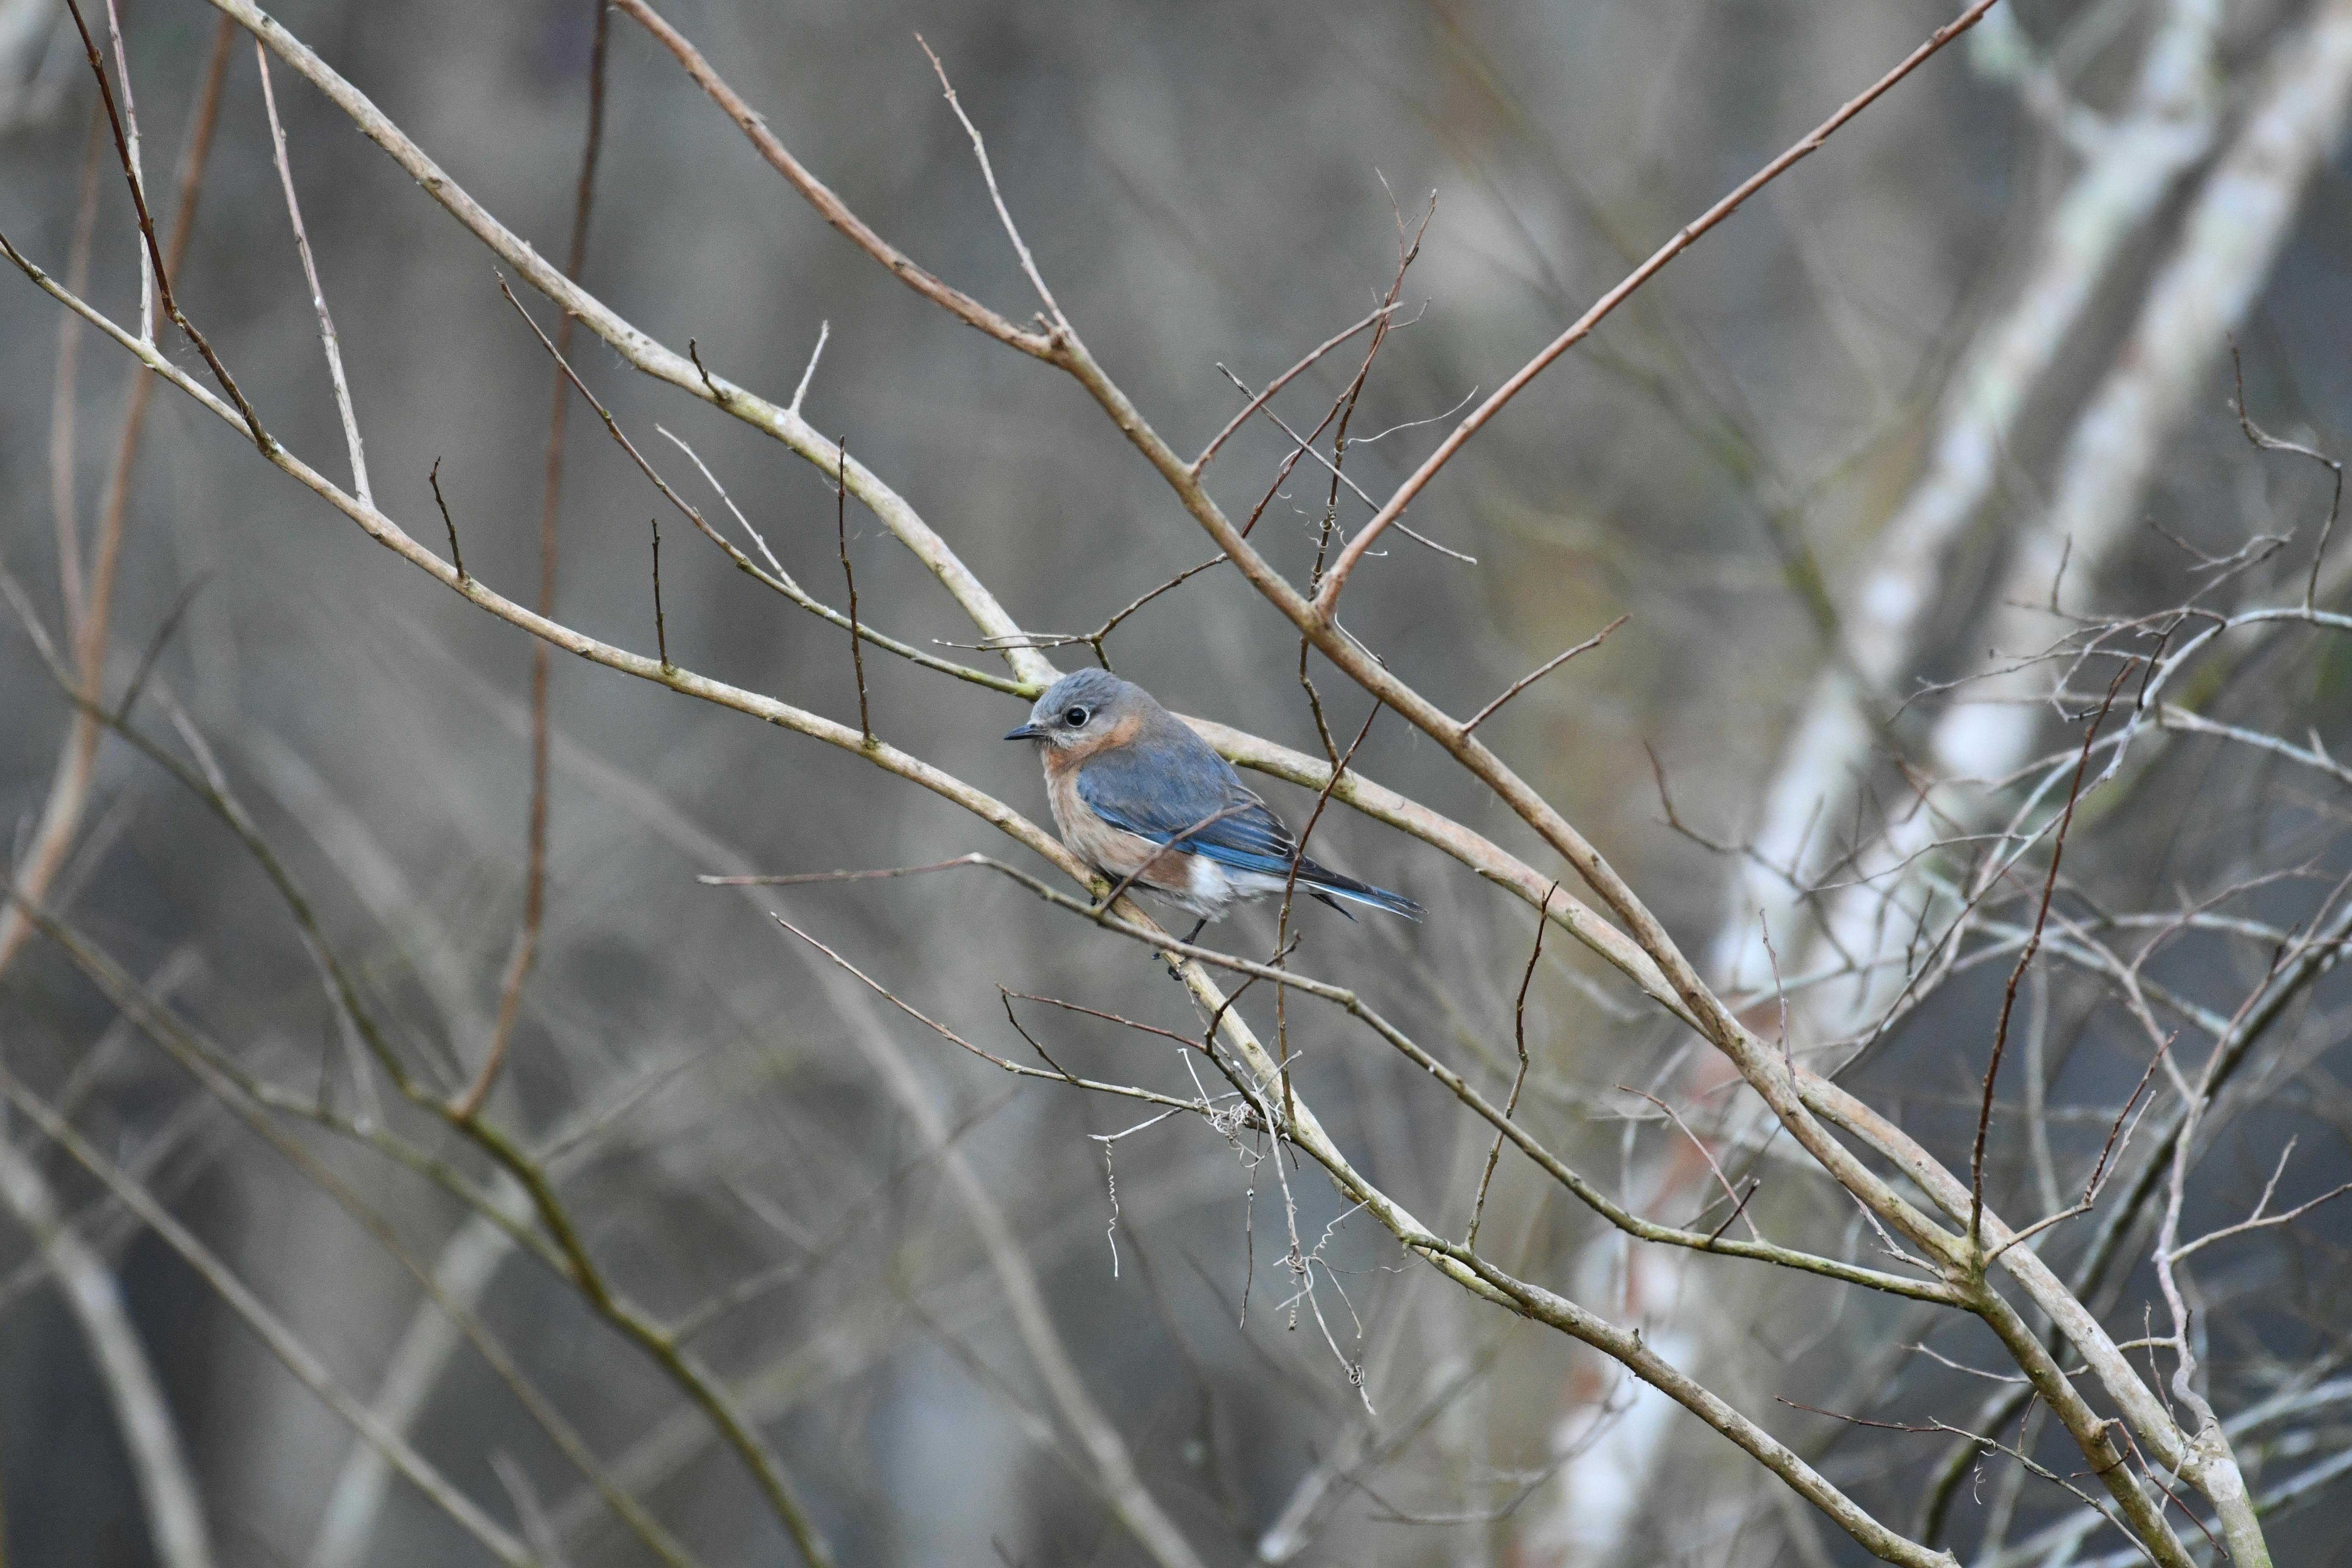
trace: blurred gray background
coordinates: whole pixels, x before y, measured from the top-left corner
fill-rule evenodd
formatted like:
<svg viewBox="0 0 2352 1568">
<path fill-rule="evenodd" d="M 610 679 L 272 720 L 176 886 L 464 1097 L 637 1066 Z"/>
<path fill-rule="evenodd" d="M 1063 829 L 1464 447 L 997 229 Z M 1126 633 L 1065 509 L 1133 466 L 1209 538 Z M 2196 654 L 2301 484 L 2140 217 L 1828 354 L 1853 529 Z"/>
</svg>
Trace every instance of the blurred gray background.
<svg viewBox="0 0 2352 1568">
<path fill-rule="evenodd" d="M 1622 1473 L 1632 1521 L 1580 1537 L 1569 1419 L 1601 1375 L 1557 1335 L 1508 1322 L 1384 1247 L 1359 1215 L 1320 1298 L 1374 1418 L 1309 1316 L 1293 1329 L 1272 1170 L 1188 1121 L 1116 1144 L 1116 1270 L 1102 1143 L 1140 1117 L 1069 1091 L 1013 1084 L 899 1016 L 856 1002 L 761 911 L 783 910 L 919 1008 L 1008 1053 L 999 986 L 1197 1030 L 1185 1000 L 1138 951 L 983 873 L 776 889 L 747 900 L 697 872 L 904 866 L 1003 842 L 945 803 L 847 754 L 560 658 L 547 931 L 497 1113 L 543 1135 L 653 1062 L 677 1063 L 566 1180 L 609 1264 L 659 1314 L 783 1262 L 789 1274 L 711 1327 L 698 1348 L 730 1378 L 767 1390 L 763 1418 L 845 1562 L 1143 1562 L 1108 1520 L 1006 1320 L 999 1280 L 861 1032 L 884 1031 L 1026 1245 L 1062 1336 L 1160 1500 L 1207 1562 L 1248 1561 L 1321 1465 L 1332 1488 L 1300 1561 L 1459 1563 L 1845 1561 L 1717 1438 L 1679 1417 Z M 988 141 L 1006 201 L 1091 347 L 1180 447 L 1197 447 L 1240 405 L 1220 364 L 1255 386 L 1378 301 L 1397 265 L 1400 227 L 1437 207 L 1356 423 L 1360 437 L 1442 418 L 1491 388 L 1654 245 L 1892 63 L 1948 15 L 1919 0 L 671 1 L 665 12 L 873 226 L 940 275 L 1020 319 L 1030 297 L 915 34 L 939 53 Z M 1958 357 L 2032 266 L 2034 236 L 2081 163 L 1990 44 L 1955 46 L 1710 237 L 1520 398 L 1413 510 L 1413 524 L 1475 563 L 1407 542 L 1369 563 L 1348 623 L 1422 690 L 1470 712 L 1539 660 L 1630 612 L 1603 647 L 1517 700 L 1485 733 L 1631 878 L 1695 952 L 1725 919 L 1735 868 L 1663 822 L 1646 743 L 1687 822 L 1731 838 L 1753 828 L 1780 745 L 1876 531 L 1903 500 Z M 137 458 L 113 641 L 118 682 L 184 589 L 203 581 L 156 670 L 422 1061 L 479 1051 L 520 911 L 529 777 L 523 637 L 383 552 L 167 388 Z M 829 230 L 764 165 L 673 62 L 617 18 L 585 284 L 668 343 L 782 400 L 824 325 L 807 412 L 929 520 L 1027 627 L 1080 632 L 1214 548 L 1068 379 L 949 321 Z M 282 66 L 275 77 L 320 279 L 334 309 L 380 503 L 441 549 L 427 472 L 436 461 L 467 567 L 527 601 L 550 391 L 544 353 L 499 296 L 492 258 Z M 412 1278 L 268 1146 L 196 1092 L 47 943 L 0 978 L 0 1041 L 13 1072 L 62 1094 L 76 1068 L 83 1126 L 149 1179 L 365 1397 L 419 1305 Z M 108 742 L 80 847 L 53 902 L 257 1070 L 349 1099 L 349 1063 L 300 946 L 264 879 L 215 819 L 152 765 Z M 585 0 L 290 0 L 278 14 L 543 255 L 561 257 L 583 129 L 593 13 Z M 317 1562 L 349 1429 L 279 1370 L 212 1293 L 20 1121 L 12 1129 L 116 1263 L 177 1418 L 224 1563 Z M 0 1495 L 10 1564 L 156 1562 L 132 1472 L 81 1337 L 14 1222 L 0 1226 Z M 341 441 L 268 141 L 250 40 L 237 36 L 192 248 L 178 285 L 191 313 L 283 441 L 333 476 Z M 1432 910 L 1414 927 L 1307 909 L 1302 958 L 1463 1057 L 1506 1050 L 1531 921 L 1524 909 L 1402 835 L 1335 808 L 1315 852 Z M 691 1437 L 646 1494 L 712 1563 L 779 1562 L 789 1549 L 674 1391 L 529 1259 L 497 1268 L 484 1318 L 612 1457 L 669 1429 Z M 1837 1430 L 1770 1402 L 1821 1402 L 1884 1342 L 1894 1314 L 1727 1262 L 1689 1274 L 1702 1356 L 1727 1394 L 1849 1460 L 1860 1495 L 1901 1521 L 1934 1439 Z M 2187 197 L 2176 193 L 2102 281 L 2014 435 L 1999 492 L 1944 560 L 1918 674 L 1980 662 L 2007 531 L 2034 513 L 2075 410 L 2106 371 Z M 2299 216 L 2239 331 L 2250 404 L 2272 426 L 2334 452 L 2352 416 L 2347 164 L 2332 155 L 2294 197 Z M 1172 706 L 1311 752 L 1319 745 L 1287 628 L 1220 566 L 1128 621 L 1108 639 L 1118 669 Z M 1457 1227 L 1486 1138 L 1372 1039 L 1289 1012 L 1303 1085 L 1366 1168 Z M 637 376 L 591 336 L 574 362 L 642 447 L 685 490 L 705 496 L 656 421 L 692 442 L 786 563 L 836 602 L 833 496 L 822 475 L 743 426 Z M 847 650 L 835 629 L 749 584 L 682 525 L 664 528 L 670 655 L 683 666 L 854 718 Z M 1538 973 L 1528 1033 L 1558 1088 L 1541 1113 L 1598 1173 L 1633 1179 L 1619 1082 L 1652 1084 L 1680 1044 L 1566 942 Z M 502 1519 L 526 1476 L 578 1563 L 647 1562 L 471 1352 L 432 1384 L 415 1432 L 451 1477 Z M 10 240 L 62 274 L 94 100 L 68 23 L 20 0 L 36 41 L 12 61 L 0 221 Z M 575 405 L 562 506 L 560 617 L 650 652 L 646 521 L 663 508 L 583 406 Z M 0 552 L 46 615 L 57 603 L 51 455 L 60 311 L 12 270 L 0 281 Z M 2217 554 L 2274 514 L 2324 508 L 2326 479 L 2264 460 L 2240 436 L 2224 370 L 2200 382 L 2140 510 Z M 1020 702 L 867 653 L 877 731 L 1043 820 Z M 2066 93 L 2093 111 L 2119 106 L 2164 5 L 2034 1 L 1999 35 L 2055 59 Z M 165 185 L 215 21 L 197 0 L 128 0 L 123 17 L 152 184 Z M 1918 1097 L 1913 1124 L 1961 1149 L 1992 991 L 1965 990 L 1874 1060 L 1869 1084 Z M 0 634 L 0 794 L 20 846 L 55 769 L 69 709 L 14 624 Z M 926 647 L 975 637 L 952 603 L 873 519 L 848 513 L 862 611 Z M 2346 1245 L 2340 1217 L 2299 1242 L 2280 1321 L 2242 1331 L 2245 1355 L 2323 1356 L 2340 1341 Z M 1533 840 L 1393 714 L 1373 724 L 1358 764 L 1528 855 Z M 1506 1167 L 1489 1231 L 1526 1269 L 1568 1289 L 1591 1221 Z M 429 1265 L 465 1216 L 446 1194 L 348 1141 L 299 1134 L 374 1199 Z M 1023 1016 L 1072 1069 L 1184 1090 L 1173 1047 L 1030 1005 Z M 86 521 L 104 482 L 130 362 L 84 334 L 73 472 Z M 396 1481 L 353 1562 L 472 1562 L 479 1549 Z M 2252 0 L 2227 6 L 2210 68 L 2235 114 L 2303 8 Z M 134 237 L 110 152 L 101 163 L 90 293 L 118 321 L 136 317 Z M 2102 602 L 2168 604 L 2194 590 L 2193 562 L 2143 529 L 2104 569 Z M 1259 525 L 1269 554 L 1303 576 L 1326 486 L 1307 467 Z M 1916 1361 L 1842 1407 L 1908 1399 L 1896 1420 L 1973 1405 L 1967 1383 Z M 1376 496 L 1408 473 L 1443 428 L 1401 428 L 1349 449 L 1349 468 Z M 1246 511 L 1287 448 L 1261 424 L 1213 470 L 1229 510 Z M 2173 818 L 2097 850 L 2159 902 Z M 2302 1514 L 2280 1562 L 2316 1564 L 2343 1550 L 2347 1494 Z M 2349 1163 L 2342 1108 L 2305 1131 L 2300 1192 Z M 2216 1164 L 2212 1211 L 2242 1213 L 2277 1139 Z M 2282 725 L 2342 726 L 2341 684 L 2294 683 Z M 1310 1239 L 1340 1214 L 1310 1168 L 1290 1177 Z M 1367 700 L 1314 666 L 1343 740 Z M 1286 412 L 1311 424 L 1352 349 Z M 1782 1223 L 1844 1226 L 1827 1200 L 1792 1200 Z M 2094 1100 L 2121 1070 L 2092 1050 L 2078 1089 Z M 2334 847 L 2325 811 L 2302 820 L 2315 856 Z"/>
</svg>

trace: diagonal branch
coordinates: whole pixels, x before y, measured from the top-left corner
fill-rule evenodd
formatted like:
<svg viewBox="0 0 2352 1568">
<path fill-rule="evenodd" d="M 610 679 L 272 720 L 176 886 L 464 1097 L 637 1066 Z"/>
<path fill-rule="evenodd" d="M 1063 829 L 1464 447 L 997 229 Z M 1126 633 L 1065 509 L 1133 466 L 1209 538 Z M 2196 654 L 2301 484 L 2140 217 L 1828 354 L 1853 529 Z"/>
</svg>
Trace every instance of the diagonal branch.
<svg viewBox="0 0 2352 1568">
<path fill-rule="evenodd" d="M 677 59 L 688 74 L 741 130 L 761 155 L 834 227 L 918 293 L 991 337 L 1040 358 L 1052 358 L 1053 344 L 1047 334 L 1022 328 L 961 290 L 944 283 L 879 236 L 795 158 L 768 127 L 765 119 L 718 76 L 697 48 L 643 0 L 613 0 Z"/>
<path fill-rule="evenodd" d="M 135 149 L 126 127 L 99 48 L 81 14 L 78 0 L 66 0 L 81 39 L 117 145 L 119 158 L 133 204 L 137 225 L 151 264 L 152 283 L 166 312 L 200 353 L 215 377 L 238 408 L 244 425 L 257 445 L 266 451 L 271 442 L 251 406 L 204 335 L 191 322 L 176 302 L 163 250 L 158 241 L 138 163 Z"/>
<path fill-rule="evenodd" d="M 1364 555 L 1441 469 L 1509 401 L 1702 236 L 1731 216 L 1752 195 L 1824 144 L 1830 137 L 1990 11 L 1996 0 L 1972 0 L 1961 13 L 1941 27 L 1885 74 L 1676 234 L 1597 301 L 1461 422 L 1352 538 L 1324 581 L 1314 603 L 1318 618 L 1332 621 L 1348 577 Z"/>
<path fill-rule="evenodd" d="M 299 208 L 284 132 L 278 115 L 267 52 L 257 39 L 256 52 L 277 167 L 285 195 L 288 213 L 315 311 L 352 471 L 354 492 L 363 503 L 373 500 L 362 443 L 343 365 L 339 339 L 323 291 Z"/>
</svg>

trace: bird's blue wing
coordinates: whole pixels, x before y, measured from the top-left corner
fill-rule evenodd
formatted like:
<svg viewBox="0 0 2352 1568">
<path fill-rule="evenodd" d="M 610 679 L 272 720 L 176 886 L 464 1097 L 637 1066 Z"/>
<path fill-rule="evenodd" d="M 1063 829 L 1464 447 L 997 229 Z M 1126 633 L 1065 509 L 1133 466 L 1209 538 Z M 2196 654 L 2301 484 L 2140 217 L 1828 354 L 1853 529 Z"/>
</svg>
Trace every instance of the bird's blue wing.
<svg viewBox="0 0 2352 1568">
<path fill-rule="evenodd" d="M 1076 778 L 1076 793 L 1106 823 L 1163 845 L 1182 837 L 1182 846 L 1228 868 L 1277 877 L 1286 875 L 1297 852 L 1294 841 L 1280 820 L 1236 779 L 1223 760 L 1202 746 L 1202 754 L 1152 755 L 1143 747 L 1127 746 L 1102 752 L 1081 765 Z"/>
</svg>

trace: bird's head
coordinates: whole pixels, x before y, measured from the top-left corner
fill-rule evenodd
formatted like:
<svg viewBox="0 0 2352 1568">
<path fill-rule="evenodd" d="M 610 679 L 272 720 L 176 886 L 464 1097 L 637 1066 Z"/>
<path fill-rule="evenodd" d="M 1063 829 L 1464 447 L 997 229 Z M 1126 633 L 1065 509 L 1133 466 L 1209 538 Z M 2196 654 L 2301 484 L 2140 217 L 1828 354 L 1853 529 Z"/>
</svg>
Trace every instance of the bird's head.
<svg viewBox="0 0 2352 1568">
<path fill-rule="evenodd" d="M 1138 687 L 1099 668 L 1087 668 L 1061 678 L 1036 700 L 1026 722 L 1006 734 L 1006 741 L 1027 740 L 1051 750 L 1081 748 L 1100 742 L 1126 720 L 1143 714 L 1152 700 Z"/>
</svg>

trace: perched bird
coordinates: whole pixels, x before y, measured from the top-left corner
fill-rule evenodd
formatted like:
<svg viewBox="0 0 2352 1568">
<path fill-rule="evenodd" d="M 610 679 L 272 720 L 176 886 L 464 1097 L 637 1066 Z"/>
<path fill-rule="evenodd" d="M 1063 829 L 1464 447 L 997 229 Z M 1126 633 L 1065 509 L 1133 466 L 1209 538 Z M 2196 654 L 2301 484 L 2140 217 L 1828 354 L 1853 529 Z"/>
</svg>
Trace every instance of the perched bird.
<svg viewBox="0 0 2352 1568">
<path fill-rule="evenodd" d="M 1297 888 L 1345 914 L 1342 899 L 1418 920 L 1424 911 L 1414 900 L 1342 875 L 1301 856 L 1290 832 L 1223 758 L 1141 688 L 1103 670 L 1088 668 L 1061 678 L 1036 701 L 1027 721 L 1004 738 L 1034 742 L 1041 756 L 1052 814 L 1066 847 L 1115 880 L 1133 877 L 1136 884 L 1200 917 L 1186 942 L 1238 902 L 1283 893 L 1295 863 Z"/>
</svg>

